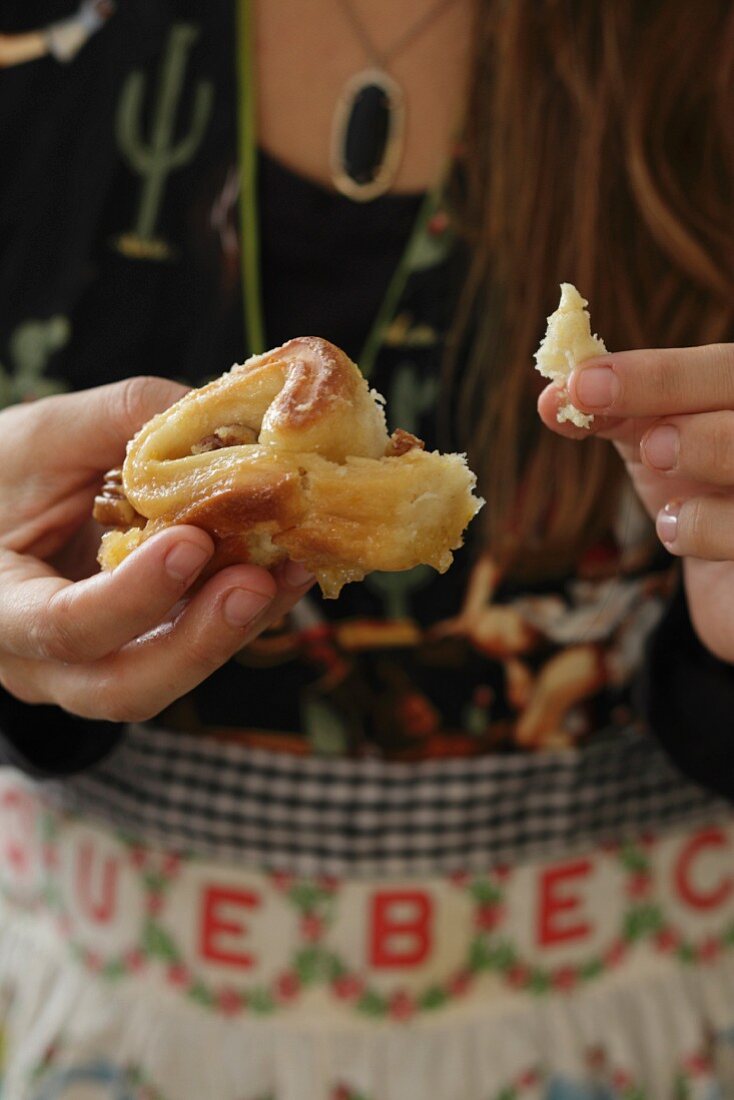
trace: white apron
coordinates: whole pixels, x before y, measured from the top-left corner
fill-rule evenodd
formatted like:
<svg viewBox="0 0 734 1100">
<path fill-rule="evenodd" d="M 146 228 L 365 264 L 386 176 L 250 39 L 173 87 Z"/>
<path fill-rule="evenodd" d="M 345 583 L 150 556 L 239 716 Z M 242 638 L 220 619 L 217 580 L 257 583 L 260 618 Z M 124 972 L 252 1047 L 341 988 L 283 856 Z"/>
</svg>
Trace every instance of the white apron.
<svg viewBox="0 0 734 1100">
<path fill-rule="evenodd" d="M 410 765 L 293 759 L 138 729 L 103 767 L 70 783 L 36 786 L 9 769 L 0 773 L 0 1015 L 3 1043 L 2 1100 L 534 1100 L 721 1100 L 734 1094 L 734 819 L 728 809 L 679 778 L 651 744 L 646 777 L 611 766 L 612 755 L 597 758 L 598 819 L 590 815 L 575 754 Z M 507 820 L 483 833 L 476 814 L 487 813 L 488 783 L 510 788 L 524 831 L 513 836 Z M 529 828 L 539 777 L 559 819 L 573 814 L 578 840 Z M 352 823 L 351 850 L 317 846 L 343 812 Z M 452 821 L 468 826 L 466 867 L 449 845 Z M 369 811 L 392 784 L 398 792 L 377 829 Z M 616 805 L 604 795 L 602 772 L 621 784 Z M 272 823 L 274 849 L 258 837 L 257 816 Z M 640 827 L 653 814 L 663 822 L 658 830 Z M 193 775 L 207 795 L 198 809 Z M 238 786 L 243 826 L 231 805 Z M 136 826 L 121 834 L 116 815 Z M 436 789 L 437 775 L 446 775 L 443 798 Z M 414 823 L 407 841 L 403 813 Z M 612 813 L 619 836 L 607 833 Z"/>
</svg>

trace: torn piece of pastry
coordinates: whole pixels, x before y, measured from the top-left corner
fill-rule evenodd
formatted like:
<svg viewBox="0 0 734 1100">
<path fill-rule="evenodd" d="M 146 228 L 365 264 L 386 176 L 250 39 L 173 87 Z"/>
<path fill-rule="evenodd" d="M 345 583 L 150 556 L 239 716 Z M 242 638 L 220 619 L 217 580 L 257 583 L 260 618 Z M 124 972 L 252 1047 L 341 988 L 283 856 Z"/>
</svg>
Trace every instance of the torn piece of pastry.
<svg viewBox="0 0 734 1100">
<path fill-rule="evenodd" d="M 561 396 L 565 403 L 559 406 L 557 417 L 559 423 L 569 421 L 580 428 L 589 428 L 593 421 L 593 416 L 585 414 L 576 408 L 568 399 L 567 385 L 569 376 L 579 363 L 594 356 L 605 353 L 607 349 L 602 339 L 591 333 L 590 316 L 585 307 L 589 304 L 572 284 L 562 282 L 559 306 L 547 319 L 547 330 L 535 355 L 536 367 L 540 374 L 556 383 L 561 389 Z"/>
<path fill-rule="evenodd" d="M 462 455 L 427 452 L 419 439 L 400 429 L 388 436 L 382 398 L 369 388 L 358 368 L 341 350 L 320 338 L 299 338 L 235 367 L 216 380 L 185 395 L 181 400 L 148 422 L 129 443 L 122 473 L 111 471 L 95 504 L 95 515 L 105 525 L 119 527 L 104 534 L 98 560 L 104 569 L 113 568 L 144 540 L 169 525 L 185 523 L 201 527 L 211 535 L 217 548 L 205 576 L 227 565 L 247 562 L 270 568 L 287 557 L 300 562 L 315 575 L 325 596 L 336 597 L 344 583 L 361 579 L 372 570 L 399 571 L 425 563 L 444 573 L 461 543 L 464 529 L 484 502 L 472 494 L 477 480 Z"/>
</svg>

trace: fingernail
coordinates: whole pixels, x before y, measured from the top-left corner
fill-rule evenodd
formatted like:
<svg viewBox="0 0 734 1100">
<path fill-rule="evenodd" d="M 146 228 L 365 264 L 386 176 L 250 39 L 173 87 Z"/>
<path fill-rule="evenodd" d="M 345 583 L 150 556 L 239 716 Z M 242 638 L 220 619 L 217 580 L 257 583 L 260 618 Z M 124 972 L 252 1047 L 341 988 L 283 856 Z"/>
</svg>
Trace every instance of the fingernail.
<svg viewBox="0 0 734 1100">
<path fill-rule="evenodd" d="M 643 444 L 645 457 L 652 466 L 660 470 L 672 470 L 677 466 L 680 446 L 680 438 L 678 429 L 671 425 L 665 425 L 653 429 L 646 437 Z"/>
<path fill-rule="evenodd" d="M 164 566 L 170 577 L 177 581 L 190 581 L 203 567 L 210 556 L 210 552 L 195 544 L 187 542 L 180 542 L 169 551 L 164 560 Z"/>
<path fill-rule="evenodd" d="M 620 389 L 619 379 L 611 368 L 599 366 L 577 371 L 574 381 L 575 395 L 583 406 L 590 409 L 605 409 L 612 405 L 619 395 Z"/>
<path fill-rule="evenodd" d="M 224 602 L 223 609 L 224 617 L 231 626 L 240 627 L 248 624 L 272 602 L 272 596 L 242 588 L 236 588 L 229 592 Z"/>
<path fill-rule="evenodd" d="M 657 535 L 666 547 L 672 547 L 677 537 L 679 515 L 681 507 L 681 502 L 670 502 L 658 513 L 656 525 Z"/>
<path fill-rule="evenodd" d="M 313 574 L 304 567 L 301 563 L 289 560 L 284 567 L 283 578 L 288 587 L 295 589 L 303 587 L 314 580 Z"/>
</svg>

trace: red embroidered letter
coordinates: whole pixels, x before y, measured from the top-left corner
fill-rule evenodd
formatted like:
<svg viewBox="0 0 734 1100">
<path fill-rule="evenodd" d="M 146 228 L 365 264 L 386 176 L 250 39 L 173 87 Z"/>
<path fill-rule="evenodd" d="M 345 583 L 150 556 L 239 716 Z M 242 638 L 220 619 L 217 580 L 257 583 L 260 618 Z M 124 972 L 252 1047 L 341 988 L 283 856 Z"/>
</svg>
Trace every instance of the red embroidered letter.
<svg viewBox="0 0 734 1100">
<path fill-rule="evenodd" d="M 32 798 L 24 791 L 14 788 L 10 788 L 2 793 L 4 857 L 16 878 L 22 878 L 30 871 L 30 846 L 35 836 L 35 808 Z"/>
<path fill-rule="evenodd" d="M 247 934 L 247 927 L 241 920 L 233 919 L 232 908 L 247 909 L 255 909 L 260 905 L 261 897 L 250 891 L 211 886 L 206 888 L 203 898 L 200 945 L 200 953 L 205 959 L 245 969 L 255 965 L 252 956 L 244 952 L 234 950 L 221 942 L 221 936 L 233 936 L 241 938 Z M 230 920 L 221 910 L 226 906 L 230 906 Z"/>
<path fill-rule="evenodd" d="M 109 923 L 112 919 L 116 909 L 119 862 L 116 858 L 106 856 L 102 869 L 96 877 L 98 888 L 95 896 L 93 888 L 93 864 L 99 864 L 100 857 L 93 847 L 90 840 L 82 842 L 77 855 L 77 890 L 80 907 L 91 920 L 100 924 Z"/>
<path fill-rule="evenodd" d="M 717 885 L 713 886 L 707 891 L 695 887 L 691 880 L 692 865 L 700 851 L 707 849 L 726 849 L 729 843 L 726 834 L 719 828 L 710 828 L 699 833 L 686 844 L 680 854 L 674 868 L 674 882 L 681 899 L 694 909 L 704 910 L 713 909 L 723 904 L 730 898 L 734 884 L 731 874 L 723 876 Z"/>
<path fill-rule="evenodd" d="M 391 891 L 374 894 L 372 902 L 370 964 L 375 967 L 403 968 L 417 966 L 425 960 L 431 948 L 430 925 L 432 914 L 432 905 L 429 896 L 421 891 Z"/>
<path fill-rule="evenodd" d="M 553 867 L 542 873 L 539 886 L 538 942 L 542 946 L 550 946 L 584 938 L 591 932 L 591 925 L 583 919 L 576 919 L 575 924 L 569 917 L 580 909 L 582 900 L 578 895 L 561 891 L 562 883 L 588 876 L 592 868 L 591 862 L 585 859 Z M 560 921 L 559 916 L 562 912 L 568 915 L 566 920 Z"/>
</svg>

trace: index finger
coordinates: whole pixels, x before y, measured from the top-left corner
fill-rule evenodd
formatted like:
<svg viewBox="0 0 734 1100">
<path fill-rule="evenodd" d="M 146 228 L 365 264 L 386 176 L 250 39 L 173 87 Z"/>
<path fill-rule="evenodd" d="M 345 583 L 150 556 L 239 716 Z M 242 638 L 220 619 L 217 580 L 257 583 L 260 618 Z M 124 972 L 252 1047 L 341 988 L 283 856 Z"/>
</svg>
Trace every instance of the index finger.
<svg viewBox="0 0 734 1100">
<path fill-rule="evenodd" d="M 640 350 L 615 353 L 590 359 L 575 369 L 569 380 L 569 391 L 572 403 L 585 412 L 612 417 L 655 417 L 685 413 L 709 412 L 734 407 L 734 344 L 713 344 L 690 348 Z"/>
</svg>

